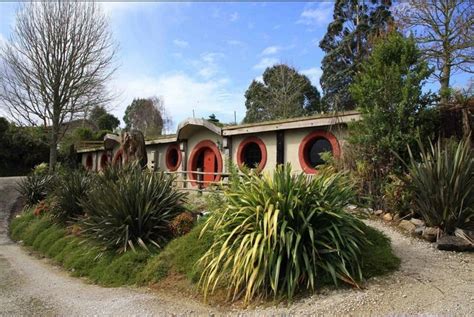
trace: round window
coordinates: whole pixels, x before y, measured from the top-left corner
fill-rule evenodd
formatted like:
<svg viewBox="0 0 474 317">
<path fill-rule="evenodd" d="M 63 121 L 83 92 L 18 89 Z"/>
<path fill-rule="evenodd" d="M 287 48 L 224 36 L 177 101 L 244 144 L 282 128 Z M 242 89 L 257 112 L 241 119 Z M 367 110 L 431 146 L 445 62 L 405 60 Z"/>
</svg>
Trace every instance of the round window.
<svg viewBox="0 0 474 317">
<path fill-rule="evenodd" d="M 178 145 L 174 144 L 169 146 L 166 153 L 166 164 L 167 168 L 171 171 L 175 171 L 179 168 L 182 159 L 181 152 L 179 149 Z"/>
<path fill-rule="evenodd" d="M 91 154 L 89 154 L 86 159 L 86 168 L 90 170 L 92 170 L 93 166 L 93 159 Z"/>
<path fill-rule="evenodd" d="M 108 163 L 108 157 L 106 153 L 103 153 L 101 157 L 101 169 L 105 169 L 108 165 L 109 161 Z"/>
<path fill-rule="evenodd" d="M 311 133 L 304 138 L 301 143 L 299 147 L 299 158 L 300 164 L 303 170 L 307 173 L 317 173 L 317 167 L 325 163 L 321 155 L 325 152 L 330 152 L 334 156 L 338 158 L 340 154 L 340 150 L 338 142 L 336 138 L 332 133 L 326 131 L 318 130 Z"/>
<path fill-rule="evenodd" d="M 332 154 L 332 147 L 330 143 L 327 139 L 321 138 L 314 140 L 308 144 L 308 148 L 306 150 L 306 158 L 308 165 L 315 167 L 319 165 L 324 164 L 325 162 L 321 156 L 323 152 L 331 152 Z"/>
<path fill-rule="evenodd" d="M 249 137 L 241 142 L 238 149 L 237 156 L 237 162 L 240 168 L 241 167 L 245 166 L 249 168 L 256 168 L 261 170 L 265 167 L 267 158 L 266 146 L 260 138 L 254 137 Z"/>
</svg>

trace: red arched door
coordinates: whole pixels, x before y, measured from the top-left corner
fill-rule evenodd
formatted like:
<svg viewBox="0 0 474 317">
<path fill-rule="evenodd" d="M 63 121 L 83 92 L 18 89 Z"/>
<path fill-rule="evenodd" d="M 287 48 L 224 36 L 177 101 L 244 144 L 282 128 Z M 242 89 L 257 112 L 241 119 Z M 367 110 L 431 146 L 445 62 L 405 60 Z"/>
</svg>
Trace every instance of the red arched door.
<svg viewBox="0 0 474 317">
<path fill-rule="evenodd" d="M 204 182 L 211 182 L 215 180 L 215 175 L 210 173 L 214 173 L 218 170 L 215 168 L 217 168 L 216 164 L 217 158 L 214 152 L 209 148 L 205 148 L 204 150 L 203 157 L 203 172 L 206 173 L 203 178 Z M 208 184 L 210 183 L 206 183 L 204 184 Z"/>
<path fill-rule="evenodd" d="M 212 182 L 217 182 L 221 179 L 221 175 L 223 167 L 223 162 L 221 154 L 215 143 L 209 140 L 205 140 L 200 142 L 196 145 L 191 153 L 188 163 L 188 176 L 194 186 L 198 186 L 207 187 Z M 201 171 L 205 173 L 202 178 L 195 173 L 193 172 Z M 198 184 L 197 180 L 202 180 L 203 184 Z"/>
</svg>

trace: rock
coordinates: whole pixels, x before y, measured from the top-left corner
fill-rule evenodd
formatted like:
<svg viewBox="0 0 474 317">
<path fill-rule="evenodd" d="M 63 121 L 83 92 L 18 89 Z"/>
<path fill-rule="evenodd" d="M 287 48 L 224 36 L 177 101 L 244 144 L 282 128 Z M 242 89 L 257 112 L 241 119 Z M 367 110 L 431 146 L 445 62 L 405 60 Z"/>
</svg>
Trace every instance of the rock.
<svg viewBox="0 0 474 317">
<path fill-rule="evenodd" d="M 412 218 L 411 217 L 410 222 L 414 224 L 415 226 L 420 227 L 425 225 L 424 221 L 416 218 Z"/>
<path fill-rule="evenodd" d="M 377 216 L 381 216 L 383 214 L 383 210 L 379 209 L 377 210 L 373 213 Z"/>
<path fill-rule="evenodd" d="M 387 222 L 392 221 L 393 218 L 391 214 L 389 213 L 385 213 L 387 214 L 384 214 L 382 218 L 383 218 L 383 220 Z"/>
<path fill-rule="evenodd" d="M 426 227 L 424 226 L 419 226 L 421 227 L 416 227 L 415 231 L 414 232 L 415 235 L 420 236 L 422 235 L 424 230 L 425 230 Z"/>
<path fill-rule="evenodd" d="M 416 226 L 411 222 L 407 220 L 401 220 L 398 226 L 402 229 L 412 234 L 415 232 Z"/>
<path fill-rule="evenodd" d="M 443 236 L 438 239 L 437 243 L 437 247 L 439 250 L 454 251 L 469 251 L 474 250 L 474 245 L 462 238 L 455 236 Z"/>
<path fill-rule="evenodd" d="M 430 242 L 435 242 L 437 238 L 438 232 L 438 228 L 434 227 L 427 227 L 423 230 L 422 237 L 422 238 Z"/>
<path fill-rule="evenodd" d="M 349 204 L 346 208 L 349 210 L 353 211 L 353 210 L 357 209 L 357 206 Z"/>
<path fill-rule="evenodd" d="M 395 214 L 393 217 L 393 221 L 397 223 L 400 221 L 400 217 L 399 214 Z"/>
</svg>

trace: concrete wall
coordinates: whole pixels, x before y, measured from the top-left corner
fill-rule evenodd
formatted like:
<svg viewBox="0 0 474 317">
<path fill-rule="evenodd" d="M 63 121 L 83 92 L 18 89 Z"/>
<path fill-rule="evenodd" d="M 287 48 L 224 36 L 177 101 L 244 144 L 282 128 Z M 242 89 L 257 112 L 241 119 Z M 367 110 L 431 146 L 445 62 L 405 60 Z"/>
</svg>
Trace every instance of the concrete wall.
<svg viewBox="0 0 474 317">
<path fill-rule="evenodd" d="M 236 165 L 238 161 L 237 156 L 238 150 L 241 143 L 242 142 L 249 137 L 256 137 L 260 138 L 266 147 L 267 155 L 267 161 L 265 166 L 263 172 L 271 171 L 275 169 L 277 160 L 276 153 L 277 152 L 276 147 L 276 132 L 266 132 L 262 133 L 258 133 L 241 135 L 232 136 L 232 160 Z"/>
<path fill-rule="evenodd" d="M 264 142 L 267 152 L 267 161 L 263 171 L 270 172 L 276 167 L 277 154 L 276 135 L 276 131 L 248 134 L 230 136 L 231 144 L 230 148 L 223 149 L 223 137 L 211 131 L 204 127 L 195 130 L 187 140 L 187 146 L 185 151 L 181 152 L 182 156 L 181 164 L 177 172 L 187 170 L 187 165 L 191 153 L 197 144 L 204 140 L 209 140 L 215 143 L 220 150 L 223 161 L 223 172 L 227 172 L 227 161 L 230 157 L 233 163 L 237 164 L 237 153 L 240 143 L 250 136 L 255 136 L 259 138 Z M 335 127 L 324 127 L 293 129 L 284 131 L 284 161 L 291 163 L 293 170 L 298 171 L 302 170 L 299 159 L 299 147 L 303 139 L 309 134 L 317 130 L 330 131 L 337 139 L 342 153 L 347 134 L 347 128 L 342 125 Z M 157 166 L 161 170 L 167 171 L 166 160 L 166 154 L 168 147 L 177 143 L 148 144 L 146 148 L 148 159 L 148 167 L 151 168 L 153 157 L 153 151 L 159 152 Z M 83 153 L 81 159 L 83 166 L 86 166 L 87 155 L 92 155 L 93 161 L 93 170 L 96 171 L 100 169 L 100 157 L 104 151 L 94 151 L 96 152 Z M 113 158 L 120 147 L 116 147 L 113 151 Z"/>
</svg>

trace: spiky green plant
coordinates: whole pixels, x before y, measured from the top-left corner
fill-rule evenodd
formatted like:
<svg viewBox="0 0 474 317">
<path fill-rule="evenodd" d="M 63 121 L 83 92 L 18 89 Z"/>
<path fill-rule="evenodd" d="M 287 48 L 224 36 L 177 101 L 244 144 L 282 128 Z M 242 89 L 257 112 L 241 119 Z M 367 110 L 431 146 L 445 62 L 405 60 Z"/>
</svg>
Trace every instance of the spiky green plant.
<svg viewBox="0 0 474 317">
<path fill-rule="evenodd" d="M 117 173 L 116 180 L 105 177 L 99 177 L 96 186 L 81 202 L 87 215 L 82 224 L 85 234 L 97 240 L 109 249 L 124 252 L 129 248 L 134 249 L 137 245 L 147 250 L 150 246 L 163 247 L 172 236 L 169 226 L 169 222 L 180 213 L 184 211 L 185 194 L 176 190 L 173 185 L 173 178 L 161 173 L 154 173 L 143 171 L 138 167 L 131 167 Z"/>
<path fill-rule="evenodd" d="M 214 241 L 211 247 L 198 262 L 203 268 L 200 284 L 205 296 L 222 283 L 229 289 L 229 297 L 235 299 L 243 295 L 245 303 L 257 296 L 285 296 L 290 299 L 298 289 L 314 290 L 320 278 L 326 278 L 330 276 L 335 284 L 342 281 L 357 287 L 357 282 L 362 276 L 360 265 L 360 248 L 368 243 L 362 230 L 364 226 L 360 221 L 344 211 L 344 207 L 353 199 L 353 193 L 348 181 L 342 173 L 332 174 L 324 173 L 312 177 L 302 174 L 292 175 L 291 166 L 276 168 L 274 174 L 261 176 L 252 173 L 242 177 L 241 181 L 225 193 L 227 205 L 216 211 L 211 215 L 203 231 L 210 230 L 214 236 Z"/>
<path fill-rule="evenodd" d="M 474 219 L 474 153 L 469 141 L 463 140 L 456 144 L 452 142 L 443 142 L 439 140 L 434 144 L 430 143 L 428 149 L 419 141 L 420 155 L 419 161 L 410 149 L 409 153 L 410 159 L 409 170 L 410 180 L 407 185 L 413 192 L 415 211 L 421 214 L 428 225 L 433 226 L 438 226 L 448 233 L 453 233 L 456 227 L 462 227 Z"/>
<path fill-rule="evenodd" d="M 74 220 L 83 215 L 83 209 L 80 201 L 85 198 L 87 194 L 94 186 L 94 175 L 83 170 L 66 170 L 61 172 L 57 179 L 54 191 L 54 196 L 56 197 L 57 207 L 52 209 L 52 214 L 55 219 L 63 223 L 69 221 Z"/>
<path fill-rule="evenodd" d="M 52 175 L 44 174 L 32 173 L 18 183 L 17 189 L 21 195 L 25 198 L 28 205 L 31 206 L 37 203 L 45 198 L 50 190 L 52 186 L 54 179 Z"/>
</svg>

